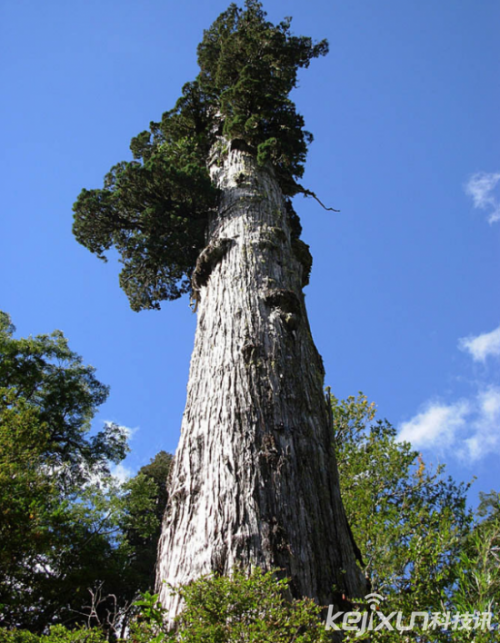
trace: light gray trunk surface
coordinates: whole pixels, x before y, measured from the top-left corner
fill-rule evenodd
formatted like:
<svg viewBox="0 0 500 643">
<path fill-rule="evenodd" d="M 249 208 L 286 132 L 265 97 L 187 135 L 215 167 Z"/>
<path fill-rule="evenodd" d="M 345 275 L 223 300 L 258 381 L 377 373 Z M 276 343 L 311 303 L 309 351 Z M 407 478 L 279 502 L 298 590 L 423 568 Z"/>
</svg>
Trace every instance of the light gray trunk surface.
<svg viewBox="0 0 500 643">
<path fill-rule="evenodd" d="M 281 191 L 271 170 L 259 167 L 252 156 L 234 148 L 211 164 L 212 179 L 223 191 L 218 216 L 211 222 L 210 243 L 200 257 L 194 280 L 198 293 L 198 321 L 180 440 L 171 475 L 171 492 L 160 541 L 156 586 L 171 618 L 180 610 L 179 601 L 164 582 L 176 586 L 213 571 L 229 574 L 236 564 L 248 570 L 257 565 L 264 569 L 279 568 L 290 578 L 293 596 L 310 596 L 323 605 L 342 602 L 343 593 L 347 598 L 365 595 L 365 581 L 355 561 L 354 547 L 341 502 L 330 418 L 323 391 L 324 369 L 310 332 L 303 298 L 303 266 L 298 259 Z"/>
</svg>

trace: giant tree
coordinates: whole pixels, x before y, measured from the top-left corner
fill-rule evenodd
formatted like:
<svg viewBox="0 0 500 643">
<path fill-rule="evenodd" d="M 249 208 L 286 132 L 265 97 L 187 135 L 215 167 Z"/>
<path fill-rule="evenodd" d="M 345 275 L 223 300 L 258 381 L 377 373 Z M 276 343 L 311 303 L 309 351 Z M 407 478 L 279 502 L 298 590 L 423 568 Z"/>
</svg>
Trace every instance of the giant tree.
<svg viewBox="0 0 500 643">
<path fill-rule="evenodd" d="M 311 597 L 323 604 L 338 603 L 364 593 L 366 584 L 355 559 L 355 548 L 342 505 L 332 440 L 331 413 L 323 394 L 324 366 L 311 337 L 302 290 L 308 282 L 312 259 L 307 245 L 300 240 L 301 225 L 290 200 L 296 194 L 314 195 L 300 184 L 308 144 L 312 139 L 288 94 L 297 84 L 297 72 L 328 51 L 327 42 L 292 35 L 289 18 L 276 25 L 268 22 L 260 1 L 246 0 L 244 10 L 232 4 L 205 33 L 198 49 L 199 75 L 185 86 L 175 107 L 131 141 L 134 161 L 119 163 L 107 174 L 103 189 L 83 190 L 75 205 L 74 232 L 78 241 L 102 258 L 113 245 L 124 263 L 119 280 L 134 310 L 159 308 L 159 303 L 189 293 L 198 317 L 181 437 L 171 475 L 170 497 L 160 544 L 157 576 L 163 604 L 175 615 L 179 607 L 166 582 L 177 586 L 210 571 L 229 573 L 235 567 L 281 568 L 290 581 L 292 594 Z"/>
</svg>

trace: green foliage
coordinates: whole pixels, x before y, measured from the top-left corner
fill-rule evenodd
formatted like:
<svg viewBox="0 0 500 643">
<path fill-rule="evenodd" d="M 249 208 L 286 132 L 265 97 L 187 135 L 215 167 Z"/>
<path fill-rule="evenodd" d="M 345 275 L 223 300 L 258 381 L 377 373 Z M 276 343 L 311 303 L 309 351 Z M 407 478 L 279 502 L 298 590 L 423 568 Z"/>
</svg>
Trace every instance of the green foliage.
<svg viewBox="0 0 500 643">
<path fill-rule="evenodd" d="M 177 590 L 184 602 L 184 609 L 176 620 L 175 631 L 168 633 L 163 624 L 163 614 L 156 595 L 147 595 L 137 603 L 142 613 L 132 632 L 133 639 L 141 643 L 152 641 L 173 640 L 184 643 L 293 643 L 316 643 L 332 641 L 320 617 L 321 608 L 309 599 L 288 601 L 285 597 L 288 587 L 288 580 L 277 580 L 275 572 L 264 573 L 258 567 L 249 575 L 237 570 L 229 577 L 214 575 L 204 577 Z"/>
<path fill-rule="evenodd" d="M 395 429 L 386 421 L 379 421 L 369 426 L 375 416 L 375 405 L 369 404 L 364 394 L 341 401 L 331 396 L 337 454 L 343 502 L 356 542 L 361 552 L 372 591 L 384 597 L 383 612 L 401 611 L 406 615 L 414 611 L 438 612 L 451 605 L 450 600 L 457 583 L 457 562 L 462 554 L 464 542 L 470 532 L 471 512 L 466 509 L 466 495 L 469 485 L 457 484 L 450 478 L 443 478 L 443 466 L 433 473 L 428 469 L 418 452 L 413 451 L 408 443 L 397 442 Z M 399 634 L 384 632 L 380 641 L 399 640 Z M 433 640 L 447 640 L 444 634 L 442 639 L 435 635 Z"/>
<path fill-rule="evenodd" d="M 125 434 L 114 424 L 92 436 L 88 435 L 95 410 L 106 398 L 108 389 L 97 380 L 92 367 L 83 365 L 81 358 L 69 349 L 67 341 L 59 331 L 48 335 L 17 339 L 13 337 L 14 329 L 7 315 L 2 313 L 0 321 L 0 573 L 4 581 L 0 587 L 0 622 L 9 625 L 22 625 L 39 632 L 55 618 L 70 614 L 75 605 L 80 604 L 89 585 L 111 572 L 113 547 L 110 537 L 110 495 L 91 480 L 109 474 L 109 464 L 123 459 L 127 449 Z"/>
<path fill-rule="evenodd" d="M 205 244 L 205 232 L 210 211 L 215 207 L 217 192 L 211 185 L 207 170 L 197 154 L 196 147 L 189 138 L 157 144 L 148 154 L 143 163 L 136 161 L 120 163 L 112 168 L 106 179 L 102 190 L 83 190 L 75 203 L 73 231 L 77 240 L 102 259 L 113 245 L 119 253 L 124 266 L 120 275 L 120 284 L 127 295 L 133 310 L 159 308 L 159 301 L 176 299 L 190 290 L 190 276 L 199 253 Z"/>
<path fill-rule="evenodd" d="M 123 539 L 122 549 L 127 552 L 127 582 L 122 584 L 120 595 L 129 602 L 140 592 L 152 590 L 154 585 L 155 566 L 162 521 L 168 499 L 168 488 L 167 483 L 173 458 L 171 454 L 161 451 L 151 460 L 150 464 L 143 466 L 139 471 L 137 475 L 125 484 L 125 491 L 123 511 L 119 524 Z"/>
<path fill-rule="evenodd" d="M 26 555 L 29 547 L 32 556 L 45 549 L 50 538 L 50 526 L 60 518 L 62 509 L 59 503 L 59 494 L 56 483 L 42 468 L 49 435 L 45 425 L 40 422 L 38 409 L 29 406 L 24 399 L 16 399 L 14 391 L 0 387 L 0 570 L 6 575 L 12 572 Z"/>
<path fill-rule="evenodd" d="M 303 129 L 304 122 L 288 95 L 297 84 L 297 70 L 308 67 L 312 59 L 328 53 L 327 41 L 314 44 L 310 38 L 291 35 L 289 17 L 277 25 L 268 22 L 260 2 L 247 0 L 243 10 L 232 4 L 205 33 L 198 49 L 199 74 L 195 81 L 186 84 L 174 109 L 165 113 L 160 122 L 151 122 L 149 131 L 143 131 L 130 144 L 135 161 L 118 163 L 105 178 L 103 189 L 82 190 L 74 206 L 73 231 L 77 240 L 100 258 L 114 246 L 124 266 L 120 275 L 120 284 L 127 295 L 133 310 L 158 309 L 162 300 L 172 300 L 191 290 L 191 277 L 198 256 L 205 245 L 209 216 L 217 206 L 218 192 L 211 184 L 207 167 L 210 153 L 220 141 L 242 147 L 254 155 L 260 164 L 272 164 L 285 195 L 291 196 L 299 192 L 308 193 L 296 181 L 303 173 L 308 144 L 313 137 Z"/>
<path fill-rule="evenodd" d="M 291 19 L 287 18 L 276 26 L 267 21 L 261 3 L 254 0 L 246 0 L 244 10 L 233 4 L 204 33 L 204 37 L 198 48 L 198 62 L 200 66 L 199 84 L 202 91 L 211 98 L 220 115 L 223 136 L 227 141 L 241 140 L 253 151 L 261 165 L 271 161 L 277 172 L 286 194 L 293 194 L 298 190 L 293 177 L 302 177 L 308 142 L 312 140 L 311 134 L 303 130 L 304 122 L 289 97 L 290 91 L 297 86 L 297 73 L 299 68 L 308 67 L 311 60 L 328 52 L 328 45 L 326 40 L 314 45 L 311 38 L 293 36 L 290 29 Z"/>
<path fill-rule="evenodd" d="M 37 632 L 43 632 L 51 622 L 57 621 L 76 626 L 99 627 L 109 639 L 122 636 L 128 622 L 132 602 L 140 592 L 152 589 L 154 581 L 154 568 L 161 521 L 168 496 L 166 486 L 172 456 L 161 451 L 149 464 L 143 467 L 135 477 L 122 484 L 110 476 L 101 477 L 69 496 L 61 497 L 65 510 L 56 533 L 51 533 L 50 548 L 43 548 L 36 566 L 44 565 L 38 574 L 32 567 L 27 569 L 21 586 L 19 573 L 15 576 L 19 590 L 14 603 L 11 586 L 9 609 L 5 623 L 18 623 Z M 32 601 L 35 596 L 37 609 L 33 610 Z"/>
<path fill-rule="evenodd" d="M 494 631 L 477 633 L 475 639 L 476 643 L 493 643 L 498 641 L 498 629 L 500 625 L 498 610 L 500 606 L 500 493 L 492 491 L 488 494 L 481 493 L 477 516 L 472 530 L 465 541 L 461 552 L 453 567 L 457 577 L 457 583 L 452 596 L 453 603 L 461 613 L 481 613 L 491 612 L 495 615 L 491 624 L 496 626 Z M 458 635 L 455 640 L 460 641 L 467 641 L 467 637 Z"/>
<path fill-rule="evenodd" d="M 82 359 L 71 350 L 62 332 L 19 339 L 13 338 L 14 328 L 7 313 L 0 313 L 0 573 L 0 625 L 23 627 L 41 634 L 53 623 L 100 625 L 109 633 L 119 620 L 124 624 L 127 608 L 139 591 L 150 589 L 161 519 L 167 500 L 166 482 L 172 457 L 162 452 L 125 485 L 120 485 L 110 474 L 110 463 L 122 460 L 128 450 L 125 432 L 113 423 L 91 437 L 91 421 L 97 408 L 107 397 L 108 389 L 96 379 L 94 368 L 83 364 Z M 53 640 L 59 631 L 70 638 L 62 629 L 50 632 Z"/>
<path fill-rule="evenodd" d="M 80 628 L 72 630 L 68 629 L 61 625 L 55 625 L 50 628 L 49 633 L 42 635 L 37 635 L 31 632 L 24 630 L 7 630 L 0 627 L 0 643 L 104 643 L 105 639 L 104 632 L 99 629 Z"/>
<path fill-rule="evenodd" d="M 16 339 L 12 335 L 12 327 L 4 321 L 3 328 L 0 332 L 0 385 L 4 391 L 2 402 L 3 413 L 9 415 L 9 409 L 16 408 L 36 415 L 38 424 L 43 427 L 46 442 L 43 452 L 43 458 L 48 466 L 59 467 L 61 484 L 67 479 L 84 484 L 92 474 L 108 471 L 109 462 L 119 462 L 126 454 L 126 440 L 118 426 L 110 423 L 93 437 L 88 435 L 96 408 L 106 400 L 109 390 L 95 378 L 95 368 L 83 364 L 80 356 L 70 350 L 67 340 L 59 330 L 47 335 Z M 4 312 L 4 320 L 9 319 Z"/>
</svg>

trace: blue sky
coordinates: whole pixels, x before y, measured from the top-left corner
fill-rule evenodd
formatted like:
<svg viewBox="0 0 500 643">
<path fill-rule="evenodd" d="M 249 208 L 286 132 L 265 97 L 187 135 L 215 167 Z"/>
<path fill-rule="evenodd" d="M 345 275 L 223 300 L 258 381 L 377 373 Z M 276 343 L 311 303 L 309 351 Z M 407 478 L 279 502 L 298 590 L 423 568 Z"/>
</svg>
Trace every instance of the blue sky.
<svg viewBox="0 0 500 643">
<path fill-rule="evenodd" d="M 265 6 L 272 21 L 292 14 L 295 33 L 330 39 L 331 53 L 304 71 L 294 97 L 314 137 L 303 183 L 342 213 L 325 212 L 311 200 L 295 199 L 315 262 L 306 298 L 314 338 L 327 368 L 326 382 L 340 399 L 362 390 L 385 417 L 433 463 L 444 463 L 458 481 L 478 476 L 470 500 L 481 490 L 500 489 L 497 461 L 500 454 L 500 168 L 499 3 L 495 0 L 342 0 L 268 1 Z M 178 440 L 196 320 L 185 299 L 165 305 L 161 312 L 133 313 L 118 285 L 116 262 L 102 263 L 74 241 L 71 232 L 72 204 L 81 189 L 100 187 L 104 175 L 115 162 L 130 158 L 129 140 L 172 107 L 184 83 L 196 76 L 196 47 L 204 29 L 228 6 L 223 1 L 90 0 L 20 0 L 0 4 L 2 168 L 2 214 L 0 222 L 1 308 L 11 314 L 20 336 L 63 329 L 71 345 L 112 389 L 108 402 L 99 410 L 95 426 L 109 419 L 134 429 L 126 467 L 135 471 L 161 449 L 174 451 Z"/>
</svg>

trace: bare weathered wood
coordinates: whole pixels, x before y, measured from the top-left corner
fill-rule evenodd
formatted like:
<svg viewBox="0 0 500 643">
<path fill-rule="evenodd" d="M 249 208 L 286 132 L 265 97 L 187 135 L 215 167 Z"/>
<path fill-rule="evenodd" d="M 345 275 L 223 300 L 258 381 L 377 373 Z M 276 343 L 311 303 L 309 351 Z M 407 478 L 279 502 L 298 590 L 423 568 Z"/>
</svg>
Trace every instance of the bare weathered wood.
<svg viewBox="0 0 500 643">
<path fill-rule="evenodd" d="M 215 159 L 210 169 L 213 180 L 223 191 L 219 211 L 212 221 L 208 250 L 202 255 L 195 281 L 198 304 L 198 322 L 179 446 L 172 474 L 170 499 L 160 543 L 157 578 L 162 603 L 173 617 L 179 609 L 178 598 L 172 597 L 164 581 L 175 586 L 213 571 L 229 574 L 234 566 L 280 568 L 291 580 L 292 594 L 311 597 L 324 605 L 364 594 L 364 579 L 355 561 L 354 547 L 342 507 L 329 416 L 323 390 L 324 368 L 312 339 L 302 293 L 303 265 L 295 250 L 282 194 L 271 170 L 258 167 L 253 157 L 245 151 L 234 149 Z"/>
</svg>

